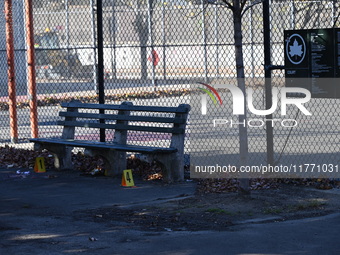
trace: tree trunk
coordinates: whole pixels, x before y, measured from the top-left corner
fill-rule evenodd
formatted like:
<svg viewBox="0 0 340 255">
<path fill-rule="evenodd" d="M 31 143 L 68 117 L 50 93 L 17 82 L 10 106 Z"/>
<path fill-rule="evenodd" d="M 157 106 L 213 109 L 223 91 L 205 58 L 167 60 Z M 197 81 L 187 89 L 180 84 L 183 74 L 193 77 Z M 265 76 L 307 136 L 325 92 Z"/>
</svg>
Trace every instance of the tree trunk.
<svg viewBox="0 0 340 255">
<path fill-rule="evenodd" d="M 142 80 L 146 80 L 148 76 L 148 72 L 147 59 L 147 47 L 143 45 L 145 45 L 144 43 L 141 47 L 140 51 L 141 59 L 141 78 Z M 141 39 L 140 41 L 142 42 Z"/>
<path fill-rule="evenodd" d="M 147 12 L 143 9 L 143 5 L 145 8 L 144 2 L 139 0 L 137 0 L 137 10 L 134 25 L 139 38 L 140 45 L 141 67 L 141 78 L 142 80 L 146 80 L 148 75 L 148 66 L 147 45 L 149 38 L 149 32 L 150 34 L 149 27 L 148 12 Z M 152 16 L 152 11 L 151 14 Z"/>
<path fill-rule="evenodd" d="M 235 56 L 237 75 L 237 82 L 238 86 L 242 91 L 244 95 L 246 95 L 245 78 L 244 70 L 243 51 L 242 45 L 243 45 L 242 29 L 241 16 L 241 5 L 240 0 L 233 0 L 233 14 L 234 34 L 235 52 Z M 240 154 L 240 165 L 245 167 L 248 163 L 248 147 L 247 124 L 247 115 L 245 110 L 244 115 L 239 115 L 239 132 Z M 250 194 L 249 185 L 249 178 L 243 178 L 239 180 L 239 194 Z M 246 97 L 244 97 L 244 109 L 246 109 Z"/>
</svg>

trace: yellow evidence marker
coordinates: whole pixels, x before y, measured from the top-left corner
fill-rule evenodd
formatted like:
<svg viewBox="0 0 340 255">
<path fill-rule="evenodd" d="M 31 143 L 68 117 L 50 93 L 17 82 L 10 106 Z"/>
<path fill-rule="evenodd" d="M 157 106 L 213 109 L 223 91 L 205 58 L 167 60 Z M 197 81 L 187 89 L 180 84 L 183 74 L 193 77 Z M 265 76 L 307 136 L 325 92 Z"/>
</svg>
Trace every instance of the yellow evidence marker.
<svg viewBox="0 0 340 255">
<path fill-rule="evenodd" d="M 126 187 L 131 187 L 135 186 L 133 178 L 132 171 L 133 170 L 129 169 L 123 171 L 122 180 L 121 186 Z"/>
<path fill-rule="evenodd" d="M 44 157 L 37 157 L 35 161 L 34 170 L 35 172 L 40 173 L 46 172 L 45 164 L 44 159 Z"/>
</svg>

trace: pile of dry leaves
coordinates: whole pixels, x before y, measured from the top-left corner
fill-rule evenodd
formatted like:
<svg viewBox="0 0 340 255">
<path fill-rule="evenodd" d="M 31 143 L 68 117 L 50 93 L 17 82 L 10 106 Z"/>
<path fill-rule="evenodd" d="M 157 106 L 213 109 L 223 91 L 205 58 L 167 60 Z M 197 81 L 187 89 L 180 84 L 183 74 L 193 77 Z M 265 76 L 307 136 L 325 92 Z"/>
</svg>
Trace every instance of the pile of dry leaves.
<svg viewBox="0 0 340 255">
<path fill-rule="evenodd" d="M 44 157 L 46 169 L 54 169 L 54 157 L 50 152 L 46 151 L 41 152 L 25 149 L 19 149 L 8 146 L 0 147 L 0 168 L 33 168 L 37 157 Z M 94 157 L 86 156 L 80 152 L 76 154 L 73 154 L 72 158 L 74 169 L 82 173 L 92 175 L 104 175 L 105 170 L 104 166 L 104 162 L 102 158 L 98 157 Z M 141 160 L 131 155 L 128 159 L 128 163 L 127 165 L 128 169 L 132 169 L 135 175 L 140 177 L 145 180 L 158 179 L 162 179 L 161 170 L 160 166 L 156 162 L 150 163 Z"/>
<path fill-rule="evenodd" d="M 285 178 L 287 179 L 250 179 L 250 190 L 269 189 L 274 189 L 279 187 L 280 183 L 291 184 L 298 186 L 314 187 L 318 189 L 327 189 L 340 188 L 340 180 L 330 179 L 291 179 Z M 199 179 L 197 185 L 197 191 L 200 193 L 213 193 L 236 192 L 238 189 L 238 179 Z"/>
<path fill-rule="evenodd" d="M 171 90 L 167 89 L 168 90 L 148 91 L 142 91 L 129 93 L 113 94 L 109 94 L 105 96 L 107 101 L 118 101 L 138 99 L 147 99 L 167 97 L 174 97 L 183 96 L 192 92 L 188 89 L 175 89 Z M 39 98 L 37 102 L 38 106 L 47 106 L 58 105 L 63 102 L 68 102 L 74 100 L 78 100 L 89 103 L 98 103 L 98 95 L 90 96 L 92 95 L 76 96 L 72 96 L 64 95 L 62 96 L 55 96 L 49 97 Z M 17 102 L 17 108 L 29 108 L 29 100 Z M 10 108 L 8 102 L 0 102 L 0 111 L 6 111 Z"/>
<path fill-rule="evenodd" d="M 47 169 L 54 169 L 54 159 L 52 154 L 47 151 L 40 152 L 31 150 L 14 148 L 9 146 L 0 147 L 0 168 L 34 168 L 35 157 L 44 157 L 45 163 Z M 332 179 L 250 179 L 250 187 L 252 190 L 277 188 L 280 183 L 288 183 L 296 185 L 309 186 L 321 189 L 330 189 L 340 187 L 340 181 Z M 72 161 L 74 165 L 74 169 L 84 174 L 94 175 L 96 176 L 105 174 L 103 158 L 86 156 L 80 152 L 73 155 Z M 156 162 L 148 163 L 133 155 L 128 158 L 128 168 L 133 170 L 134 175 L 146 180 L 162 179 L 161 168 Z M 238 179 L 197 179 L 197 192 L 202 193 L 214 193 L 235 192 L 238 188 Z M 187 165 L 186 169 L 187 177 L 189 168 Z"/>
</svg>

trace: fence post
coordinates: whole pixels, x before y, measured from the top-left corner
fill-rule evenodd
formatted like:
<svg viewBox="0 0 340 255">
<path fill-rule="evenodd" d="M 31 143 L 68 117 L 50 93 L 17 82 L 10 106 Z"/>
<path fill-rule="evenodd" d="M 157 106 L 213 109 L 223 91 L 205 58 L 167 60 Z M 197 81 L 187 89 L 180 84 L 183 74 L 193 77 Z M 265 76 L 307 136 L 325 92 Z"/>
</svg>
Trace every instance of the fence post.
<svg viewBox="0 0 340 255">
<path fill-rule="evenodd" d="M 270 0 L 263 0 L 263 19 L 264 41 L 264 58 L 265 80 L 265 101 L 266 109 L 270 109 L 272 105 L 272 98 L 271 75 L 271 40 L 270 35 L 271 37 L 270 28 Z M 274 163 L 273 127 L 270 121 L 266 121 L 266 128 L 267 150 L 267 164 L 273 165 Z M 272 119 L 272 114 L 266 116 L 266 120 Z"/>
<path fill-rule="evenodd" d="M 251 78 L 255 78 L 255 66 L 254 61 L 255 63 L 254 52 L 254 41 L 253 24 L 253 8 L 250 8 L 249 13 L 249 20 L 250 30 L 249 28 L 250 36 L 250 42 L 251 60 Z"/>
<path fill-rule="evenodd" d="M 156 90 L 157 84 L 155 74 L 156 76 L 155 69 L 156 67 L 154 63 L 155 63 L 154 45 L 153 34 L 153 26 L 152 28 L 153 22 L 153 0 L 148 0 L 148 25 L 149 37 L 149 41 L 151 48 L 151 53 L 152 71 L 152 84 L 155 92 Z"/>
<path fill-rule="evenodd" d="M 16 91 L 15 74 L 14 43 L 12 11 L 12 0 L 5 0 L 5 5 L 6 27 L 6 40 L 7 58 L 8 68 L 7 72 L 8 76 L 8 84 L 9 104 L 10 122 L 10 126 L 11 142 L 14 143 L 18 142 L 18 133 L 17 120 L 16 97 Z"/>
<path fill-rule="evenodd" d="M 167 58 L 166 57 L 166 42 L 167 44 L 165 29 L 165 21 L 166 17 L 165 10 L 165 5 L 163 2 L 162 7 L 162 39 L 163 43 L 162 47 L 163 53 L 163 79 L 165 80 L 167 79 L 166 62 Z"/>
<path fill-rule="evenodd" d="M 36 81 L 35 63 L 34 48 L 34 38 L 33 21 L 33 17 L 32 0 L 25 0 L 25 12 L 26 30 L 27 52 L 27 59 L 28 67 L 27 71 L 28 83 L 28 92 L 30 111 L 31 135 L 34 139 L 38 137 L 38 121 L 37 104 Z"/>
<path fill-rule="evenodd" d="M 104 104 L 105 102 L 104 81 L 104 65 L 103 38 L 103 17 L 102 0 L 97 0 L 97 36 L 98 58 L 98 74 L 97 72 L 98 78 L 97 76 L 98 82 L 98 88 L 99 104 Z M 105 129 L 100 129 L 100 140 L 101 142 L 105 142 L 106 138 L 105 137 Z M 100 110 L 100 113 L 104 114 L 104 110 Z M 101 123 L 104 123 L 104 120 L 100 120 Z"/>
<path fill-rule="evenodd" d="M 214 7 L 215 12 L 214 23 L 214 28 L 215 46 L 215 58 L 216 56 L 215 65 L 215 77 L 220 77 L 219 66 L 220 57 L 219 56 L 219 32 L 218 25 L 219 23 L 218 18 L 219 20 L 218 12 L 218 8 L 216 4 Z"/>
<path fill-rule="evenodd" d="M 103 17 L 102 0 L 97 0 L 97 37 L 98 57 L 98 71 L 97 69 L 98 75 L 97 79 L 98 81 L 98 88 L 99 102 L 100 104 L 104 104 L 105 99 L 104 88 L 104 54 L 103 49 L 104 45 L 103 40 L 104 40 L 103 35 Z"/>
<path fill-rule="evenodd" d="M 291 0 L 290 3 L 290 16 L 291 14 L 290 25 L 291 25 L 290 29 L 295 29 L 295 5 L 294 0 Z"/>
<path fill-rule="evenodd" d="M 207 50 L 207 46 L 206 29 L 205 13 L 205 9 L 204 2 L 205 1 L 201 0 L 201 5 L 202 29 L 202 35 L 204 55 L 204 81 L 207 82 L 208 82 L 208 63 Z"/>
<path fill-rule="evenodd" d="M 91 11 L 90 14 L 92 22 L 92 34 L 93 60 L 93 65 L 92 69 L 93 75 L 92 77 L 93 81 L 93 89 L 96 93 L 97 91 L 97 60 L 96 41 L 96 28 L 95 13 L 94 15 L 95 9 L 95 5 L 94 0 L 90 0 L 91 7 L 90 10 Z"/>
<path fill-rule="evenodd" d="M 66 40 L 67 56 L 71 56 L 70 51 L 70 35 L 69 30 L 70 26 L 69 17 L 69 1 L 67 0 L 64 2 L 65 10 L 65 24 Z M 71 67 L 70 69 L 70 65 L 67 65 L 67 71 L 71 77 L 74 75 L 73 70 L 75 70 Z"/>
<path fill-rule="evenodd" d="M 111 48 L 110 46 L 111 62 L 111 70 L 114 79 L 117 79 L 117 65 L 116 58 L 117 60 L 116 36 L 116 25 L 117 27 L 116 20 L 116 14 L 115 1 L 112 1 L 112 6 L 111 4 L 112 12 L 112 18 L 109 23 L 110 25 L 110 40 Z M 113 51 L 112 49 L 113 46 Z"/>
</svg>

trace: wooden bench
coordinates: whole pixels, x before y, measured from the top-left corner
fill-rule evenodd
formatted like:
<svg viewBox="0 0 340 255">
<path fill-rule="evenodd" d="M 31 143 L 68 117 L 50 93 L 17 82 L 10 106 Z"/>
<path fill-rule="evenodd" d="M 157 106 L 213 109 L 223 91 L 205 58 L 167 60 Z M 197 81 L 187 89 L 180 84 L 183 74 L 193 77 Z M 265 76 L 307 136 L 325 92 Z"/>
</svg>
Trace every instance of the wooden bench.
<svg viewBox="0 0 340 255">
<path fill-rule="evenodd" d="M 129 102 L 124 102 L 120 105 L 104 104 L 89 104 L 78 101 L 67 102 L 60 105 L 68 111 L 60 111 L 59 116 L 63 117 L 64 121 L 58 121 L 57 124 L 63 126 L 63 130 L 60 138 L 33 138 L 29 140 L 34 143 L 34 149 L 39 150 L 46 149 L 55 155 L 55 167 L 61 169 L 72 169 L 71 152 L 74 147 L 78 147 L 85 148 L 85 154 L 93 156 L 99 155 L 104 159 L 106 172 L 108 176 L 112 176 L 121 175 L 122 171 L 127 168 L 126 152 L 146 154 L 148 160 L 155 160 L 161 164 L 162 168 L 163 180 L 168 182 L 175 181 L 180 181 L 184 179 L 184 141 L 186 124 L 190 106 L 183 103 L 177 107 L 143 106 L 136 106 Z M 170 137 L 166 137 L 171 146 L 163 147 L 128 144 L 128 132 L 139 132 L 139 135 L 160 133 L 171 134 L 171 141 L 169 141 Z M 99 142 L 99 136 L 100 130 L 108 132 L 108 130 L 115 131 L 111 141 Z M 91 130 L 97 138 L 96 140 L 85 140 L 77 139 L 77 135 L 79 131 L 83 134 Z M 81 128 L 77 133 L 76 128 Z"/>
</svg>

